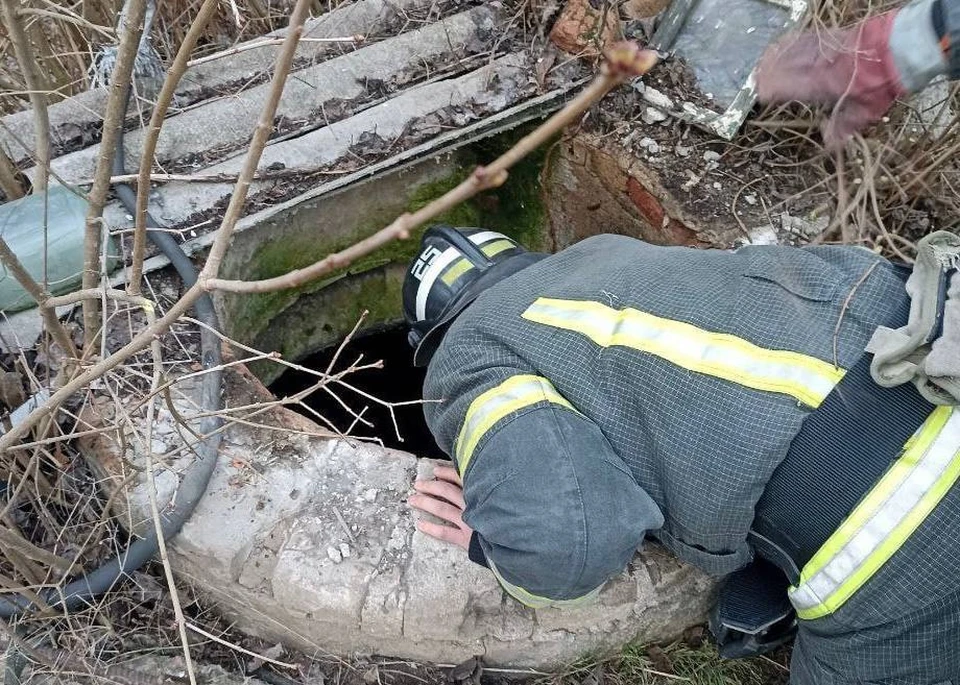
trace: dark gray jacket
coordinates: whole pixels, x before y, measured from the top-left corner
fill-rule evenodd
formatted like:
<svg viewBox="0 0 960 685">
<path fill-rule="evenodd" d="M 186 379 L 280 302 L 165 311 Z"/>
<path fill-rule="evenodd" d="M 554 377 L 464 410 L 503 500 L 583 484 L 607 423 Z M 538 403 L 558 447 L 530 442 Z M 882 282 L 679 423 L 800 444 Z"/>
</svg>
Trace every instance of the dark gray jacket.
<svg viewBox="0 0 960 685">
<path fill-rule="evenodd" d="M 622 569 L 648 532 L 679 556 L 712 573 L 723 574 L 747 564 L 752 554 L 748 541 L 755 503 L 806 417 L 859 356 L 875 328 L 888 321 L 907 296 L 895 266 L 862 248 L 751 246 L 733 252 L 652 246 L 630 238 L 606 235 L 588 239 L 521 271 L 483 294 L 451 327 L 430 364 L 424 390 L 427 421 L 440 446 L 460 462 L 467 505 L 465 521 L 474 528 L 494 571 L 512 595 L 536 607 L 539 600 L 570 600 L 582 596 Z"/>
</svg>

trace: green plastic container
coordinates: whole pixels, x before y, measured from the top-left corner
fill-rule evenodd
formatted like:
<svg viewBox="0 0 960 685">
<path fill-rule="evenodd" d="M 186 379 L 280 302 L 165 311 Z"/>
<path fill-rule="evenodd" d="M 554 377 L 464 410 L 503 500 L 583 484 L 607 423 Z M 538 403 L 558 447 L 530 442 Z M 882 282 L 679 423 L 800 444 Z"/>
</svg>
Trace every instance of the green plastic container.
<svg viewBox="0 0 960 685">
<path fill-rule="evenodd" d="M 35 194 L 0 205 L 0 233 L 26 269 L 40 283 L 43 275 L 44 226 L 44 202 L 47 201 L 47 274 L 49 291 L 56 295 L 73 291 L 80 286 L 83 266 L 83 245 L 85 220 L 89 205 L 81 195 L 64 186 L 54 185 L 44 194 Z M 36 304 L 10 273 L 0 264 L 0 311 L 11 312 L 32 307 Z M 111 236 L 107 244 L 108 268 L 111 272 L 120 264 L 120 254 L 116 241 Z"/>
</svg>

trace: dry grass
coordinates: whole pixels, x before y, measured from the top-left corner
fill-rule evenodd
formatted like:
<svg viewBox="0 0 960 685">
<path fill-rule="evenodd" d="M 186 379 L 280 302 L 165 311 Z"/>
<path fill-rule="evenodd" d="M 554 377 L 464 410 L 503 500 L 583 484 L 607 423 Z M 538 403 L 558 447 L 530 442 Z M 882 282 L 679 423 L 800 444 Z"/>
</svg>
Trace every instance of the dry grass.
<svg viewBox="0 0 960 685">
<path fill-rule="evenodd" d="M 852 141 L 841 156 L 827 153 L 820 144 L 817 129 L 825 113 L 797 105 L 770 107 L 746 124 L 745 133 L 738 141 L 750 154 L 760 150 L 776 155 L 785 175 L 807 179 L 807 202 L 832 219 L 818 242 L 849 242 L 874 248 L 891 257 L 911 260 L 915 241 L 930 230 L 955 228 L 960 222 L 960 175 L 956 160 L 960 145 L 960 83 L 944 84 L 921 100 L 915 98 L 895 105 L 884 122 Z M 848 25 L 864 17 L 898 6 L 901 2 L 871 2 L 867 0 L 829 0 L 816 3 L 808 25 L 817 30 Z"/>
<path fill-rule="evenodd" d="M 749 659 L 731 660 L 722 659 L 712 643 L 703 641 L 703 629 L 694 627 L 686 633 L 695 636 L 694 640 L 685 639 L 664 646 L 635 644 L 626 646 L 619 652 L 597 657 L 588 657 L 554 674 L 539 677 L 537 685 L 784 685 L 788 676 L 789 650 L 781 650 L 769 656 L 760 656 Z"/>
</svg>

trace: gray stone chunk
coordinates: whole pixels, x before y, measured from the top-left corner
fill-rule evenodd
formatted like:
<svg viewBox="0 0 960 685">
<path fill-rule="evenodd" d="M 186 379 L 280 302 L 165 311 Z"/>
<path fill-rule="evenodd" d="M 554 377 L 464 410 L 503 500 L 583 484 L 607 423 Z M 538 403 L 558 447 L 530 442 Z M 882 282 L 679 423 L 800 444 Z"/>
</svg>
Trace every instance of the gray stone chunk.
<svg viewBox="0 0 960 685">
<path fill-rule="evenodd" d="M 664 112 L 652 106 L 647 106 L 641 116 L 643 121 L 643 122 L 649 125 L 665 121 L 668 117 Z"/>
</svg>

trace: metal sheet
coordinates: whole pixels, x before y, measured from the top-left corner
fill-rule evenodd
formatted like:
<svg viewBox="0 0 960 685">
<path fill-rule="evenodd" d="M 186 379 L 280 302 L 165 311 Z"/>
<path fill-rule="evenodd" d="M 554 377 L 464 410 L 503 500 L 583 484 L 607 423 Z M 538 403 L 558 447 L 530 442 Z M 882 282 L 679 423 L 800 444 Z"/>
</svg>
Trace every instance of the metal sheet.
<svg viewBox="0 0 960 685">
<path fill-rule="evenodd" d="M 715 103 L 714 107 L 676 100 L 657 90 L 636 84 L 648 102 L 671 115 L 701 126 L 726 139 L 733 137 L 755 102 L 756 96 L 754 69 L 765 48 L 799 21 L 807 9 L 807 0 L 675 0 L 666 11 L 652 42 L 658 50 L 671 52 L 686 62 L 695 76 L 700 91 Z"/>
</svg>

